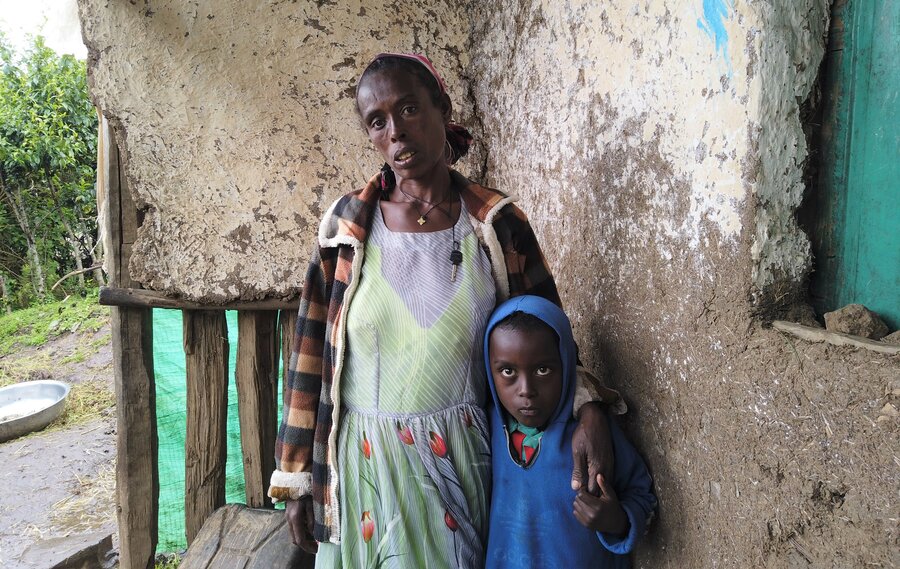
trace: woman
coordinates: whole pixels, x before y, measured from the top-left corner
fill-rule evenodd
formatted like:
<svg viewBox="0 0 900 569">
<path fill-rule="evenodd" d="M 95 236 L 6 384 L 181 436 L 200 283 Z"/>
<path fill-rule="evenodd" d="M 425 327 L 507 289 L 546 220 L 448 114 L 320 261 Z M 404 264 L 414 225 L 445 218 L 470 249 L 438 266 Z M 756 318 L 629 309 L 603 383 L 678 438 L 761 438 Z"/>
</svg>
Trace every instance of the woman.
<svg viewBox="0 0 900 569">
<path fill-rule="evenodd" d="M 304 286 L 285 396 L 285 410 L 276 448 L 277 469 L 272 478 L 269 496 L 285 501 L 294 542 L 313 552 L 320 541 L 317 567 L 362 567 L 483 566 L 489 502 L 490 462 L 485 413 L 486 385 L 480 350 L 484 324 L 497 301 L 522 294 L 535 294 L 560 304 L 557 290 L 526 218 L 509 197 L 469 181 L 449 167 L 467 152 L 472 137 L 451 121 L 452 106 L 441 78 L 424 55 L 380 54 L 367 68 L 357 84 L 357 108 L 368 136 L 387 164 L 364 188 L 338 199 L 324 216 Z M 609 468 L 611 453 L 604 417 L 596 404 L 582 414 L 582 431 L 590 432 L 591 444 L 581 434 L 573 484 L 590 472 L 592 482 L 600 465 Z M 585 447 L 591 450 L 587 469 Z"/>
</svg>

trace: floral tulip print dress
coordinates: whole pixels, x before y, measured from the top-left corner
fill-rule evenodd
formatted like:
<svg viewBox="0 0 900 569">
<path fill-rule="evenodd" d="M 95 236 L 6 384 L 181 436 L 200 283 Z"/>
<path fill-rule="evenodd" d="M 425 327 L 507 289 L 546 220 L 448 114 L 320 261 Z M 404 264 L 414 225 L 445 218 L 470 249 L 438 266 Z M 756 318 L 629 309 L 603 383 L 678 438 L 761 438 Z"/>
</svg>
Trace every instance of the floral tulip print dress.
<svg viewBox="0 0 900 569">
<path fill-rule="evenodd" d="M 495 303 L 495 286 L 488 261 L 464 213 L 452 229 L 427 233 L 395 233 L 387 229 L 378 207 L 367 243 L 361 277 L 347 316 L 347 349 L 341 381 L 342 411 L 338 445 L 341 540 L 339 544 L 320 543 L 316 568 L 483 568 L 488 518 L 490 483 L 490 450 L 485 413 L 486 382 L 481 351 L 481 334 Z M 455 280 L 451 282 L 449 257 L 454 235 L 464 256 Z"/>
</svg>

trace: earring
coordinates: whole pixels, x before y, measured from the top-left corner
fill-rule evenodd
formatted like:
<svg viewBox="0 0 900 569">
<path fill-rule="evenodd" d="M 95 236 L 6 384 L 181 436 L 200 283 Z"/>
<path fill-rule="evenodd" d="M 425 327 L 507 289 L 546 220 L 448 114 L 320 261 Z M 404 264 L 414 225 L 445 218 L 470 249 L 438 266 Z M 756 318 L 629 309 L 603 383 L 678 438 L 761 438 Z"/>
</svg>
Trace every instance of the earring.
<svg viewBox="0 0 900 569">
<path fill-rule="evenodd" d="M 382 193 L 385 195 L 389 194 L 393 189 L 396 183 L 395 177 L 393 172 L 389 165 L 385 162 L 380 171 L 380 184 Z"/>
<path fill-rule="evenodd" d="M 455 162 L 454 157 L 454 153 L 453 149 L 448 140 L 445 139 L 445 143 L 447 151 L 445 152 L 446 156 L 445 160 L 448 165 L 452 165 Z"/>
</svg>

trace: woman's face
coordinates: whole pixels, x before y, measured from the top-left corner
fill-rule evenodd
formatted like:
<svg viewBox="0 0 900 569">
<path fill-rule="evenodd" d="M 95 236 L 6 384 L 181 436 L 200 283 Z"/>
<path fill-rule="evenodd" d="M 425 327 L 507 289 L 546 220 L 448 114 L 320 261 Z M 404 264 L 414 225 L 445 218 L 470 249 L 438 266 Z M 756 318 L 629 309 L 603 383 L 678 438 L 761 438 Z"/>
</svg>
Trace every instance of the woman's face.
<svg viewBox="0 0 900 569">
<path fill-rule="evenodd" d="M 365 128 L 370 139 L 399 180 L 425 178 L 437 168 L 446 168 L 445 155 L 445 125 L 452 113 L 449 98 L 445 96 L 441 107 L 434 104 L 426 87 L 414 76 L 399 70 L 386 70 L 367 77 L 358 89 L 357 104 Z"/>
</svg>

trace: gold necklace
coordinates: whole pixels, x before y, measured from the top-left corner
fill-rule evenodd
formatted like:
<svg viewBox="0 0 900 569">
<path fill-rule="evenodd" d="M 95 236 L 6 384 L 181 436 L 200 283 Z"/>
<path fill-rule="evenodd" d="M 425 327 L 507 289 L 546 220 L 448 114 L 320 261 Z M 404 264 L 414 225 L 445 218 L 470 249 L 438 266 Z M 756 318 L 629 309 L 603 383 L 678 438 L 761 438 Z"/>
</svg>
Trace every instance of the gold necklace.
<svg viewBox="0 0 900 569">
<path fill-rule="evenodd" d="M 449 190 L 439 202 L 431 202 L 422 198 L 409 194 L 400 188 L 398 187 L 401 193 L 412 201 L 409 203 L 421 202 L 430 206 L 428 209 L 423 212 L 417 207 L 416 208 L 420 215 L 416 221 L 421 226 L 427 222 L 427 215 L 434 209 L 443 203 L 448 199 L 450 194 Z"/>
</svg>

